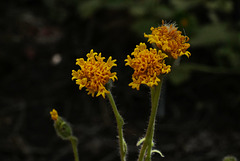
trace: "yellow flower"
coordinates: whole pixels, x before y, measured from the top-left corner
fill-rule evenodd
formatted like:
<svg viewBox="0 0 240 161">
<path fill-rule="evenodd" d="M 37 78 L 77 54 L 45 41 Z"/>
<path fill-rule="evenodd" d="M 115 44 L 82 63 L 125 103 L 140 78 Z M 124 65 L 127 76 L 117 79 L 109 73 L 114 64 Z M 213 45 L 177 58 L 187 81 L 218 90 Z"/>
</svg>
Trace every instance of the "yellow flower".
<svg viewBox="0 0 240 161">
<path fill-rule="evenodd" d="M 187 50 L 190 46 L 190 44 L 186 42 L 190 41 L 188 36 L 183 36 L 181 31 L 178 31 L 176 25 L 177 24 L 167 24 L 162 21 L 162 25 L 161 26 L 156 28 L 152 27 L 151 28 L 152 33 L 148 35 L 146 34 L 143 36 L 148 38 L 148 42 L 155 44 L 157 47 L 165 53 L 169 55 L 169 57 L 173 57 L 174 59 L 178 59 L 179 56 L 185 55 L 188 57 L 192 54 L 188 51 Z"/>
<path fill-rule="evenodd" d="M 128 65 L 134 69 L 134 74 L 133 72 L 132 78 L 133 82 L 130 83 L 129 86 L 132 86 L 133 90 L 135 87 L 138 91 L 139 90 L 140 84 L 145 84 L 150 87 L 155 86 L 153 85 L 158 85 L 158 82 L 160 82 L 159 75 L 169 73 L 171 69 L 171 66 L 165 64 L 165 58 L 169 56 L 161 52 L 161 50 L 153 49 L 151 47 L 149 51 L 145 43 L 141 43 L 138 45 L 136 45 L 135 51 L 130 54 L 134 56 L 134 58 L 132 58 L 128 55 L 126 60 L 125 58 L 126 64 L 125 63 L 126 67 Z"/>
<path fill-rule="evenodd" d="M 77 59 L 75 64 L 80 66 L 80 69 L 76 71 L 72 69 L 72 80 L 76 79 L 76 83 L 77 85 L 78 83 L 80 91 L 84 86 L 86 89 L 86 91 L 94 97 L 95 91 L 97 94 L 96 96 L 102 95 L 105 99 L 105 94 L 110 92 L 105 88 L 105 86 L 111 78 L 114 82 L 116 78 L 117 80 L 116 72 L 111 73 L 111 69 L 113 66 L 117 66 L 115 63 L 116 60 L 112 60 L 112 56 L 108 58 L 107 62 L 104 62 L 105 57 L 101 57 L 101 53 L 97 53 L 92 50 L 87 55 L 87 59 L 86 61 L 82 58 Z"/>
<path fill-rule="evenodd" d="M 56 121 L 58 118 L 58 114 L 56 110 L 54 108 L 51 112 L 50 110 L 50 113 L 52 120 Z"/>
</svg>

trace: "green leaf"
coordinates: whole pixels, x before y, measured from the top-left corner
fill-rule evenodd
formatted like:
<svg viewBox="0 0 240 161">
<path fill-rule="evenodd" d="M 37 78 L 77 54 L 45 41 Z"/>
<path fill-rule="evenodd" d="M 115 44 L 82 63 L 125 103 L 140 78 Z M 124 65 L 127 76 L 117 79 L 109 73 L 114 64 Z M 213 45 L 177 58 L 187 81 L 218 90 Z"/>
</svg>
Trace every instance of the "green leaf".
<svg viewBox="0 0 240 161">
<path fill-rule="evenodd" d="M 136 146 L 140 146 L 145 140 L 145 138 L 146 137 L 142 138 L 137 142 Z"/>
<path fill-rule="evenodd" d="M 157 153 L 162 157 L 166 157 L 158 150 L 152 150 L 151 154 L 152 153 Z"/>
</svg>

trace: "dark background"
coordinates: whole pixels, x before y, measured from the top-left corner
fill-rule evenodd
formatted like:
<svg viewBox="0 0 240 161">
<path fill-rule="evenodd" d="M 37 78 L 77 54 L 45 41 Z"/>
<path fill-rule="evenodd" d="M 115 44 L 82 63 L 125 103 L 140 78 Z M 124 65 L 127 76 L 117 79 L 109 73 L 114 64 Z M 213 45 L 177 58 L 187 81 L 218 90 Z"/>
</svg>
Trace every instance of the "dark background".
<svg viewBox="0 0 240 161">
<path fill-rule="evenodd" d="M 162 151 L 166 157 L 162 158 L 155 153 L 152 160 L 179 161 L 221 161 L 224 156 L 233 155 L 240 159 L 240 55 L 240 7 L 239 0 L 213 0 L 209 1 L 167 0 L 158 1 L 150 0 L 132 1 L 118 0 L 16 0 L 14 1 L 0 1 L 0 71 L 1 75 L 0 86 L 0 161 L 53 161 L 74 160 L 70 143 L 57 138 L 49 112 L 53 108 L 57 109 L 60 115 L 71 123 L 75 135 L 79 140 L 79 152 L 80 160 L 89 161 L 108 161 L 119 160 L 116 134 L 116 126 L 109 102 L 101 97 L 93 98 L 83 90 L 79 91 L 77 85 L 71 79 L 71 71 L 78 68 L 75 64 L 76 58 L 84 57 L 92 49 L 106 57 L 112 56 L 117 62 L 118 66 L 111 70 L 116 71 L 119 80 L 115 82 L 112 91 L 119 109 L 125 120 L 125 138 L 129 146 L 128 160 L 136 160 L 139 148 L 134 145 L 143 136 L 147 125 L 150 109 L 149 89 L 142 85 L 139 91 L 131 89 L 128 85 L 131 81 L 132 68 L 125 66 L 124 60 L 140 42 L 147 42 L 142 33 L 150 33 L 150 27 L 161 25 L 162 18 L 168 22 L 176 22 L 180 30 L 190 37 L 190 51 L 192 55 L 189 59 L 182 57 L 180 66 L 174 69 L 164 83 L 164 91 L 156 126 L 155 141 L 156 148 Z"/>
</svg>

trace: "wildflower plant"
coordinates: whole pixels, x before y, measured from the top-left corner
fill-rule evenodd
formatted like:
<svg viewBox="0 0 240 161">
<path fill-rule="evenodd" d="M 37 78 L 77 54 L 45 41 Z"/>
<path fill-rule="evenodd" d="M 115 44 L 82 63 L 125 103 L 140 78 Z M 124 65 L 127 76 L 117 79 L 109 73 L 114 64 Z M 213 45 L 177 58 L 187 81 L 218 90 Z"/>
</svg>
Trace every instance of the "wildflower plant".
<svg viewBox="0 0 240 161">
<path fill-rule="evenodd" d="M 181 31 L 178 30 L 175 23 L 169 24 L 162 21 L 162 25 L 156 28 L 151 27 L 151 34 L 144 34 L 144 37 L 148 38 L 148 42 L 151 44 L 152 48 L 148 48 L 146 44 L 141 42 L 134 50 L 131 55 L 127 55 L 127 59 L 125 59 L 125 65 L 131 67 L 134 71 L 132 75 L 132 82 L 128 84 L 134 89 L 140 90 L 140 85 L 145 85 L 150 88 L 151 100 L 151 111 L 146 133 L 137 143 L 137 146 L 141 146 L 138 158 L 138 161 L 151 161 L 151 157 L 153 153 L 157 153 L 164 157 L 160 151 L 154 148 L 154 136 L 156 117 L 163 79 L 171 70 L 174 61 L 183 55 L 190 56 L 190 52 L 186 50 L 190 47 L 188 36 L 183 36 Z M 121 161 L 126 161 L 127 149 L 127 145 L 124 139 L 123 130 L 124 121 L 118 110 L 111 92 L 112 83 L 117 79 L 117 72 L 111 72 L 112 67 L 117 66 L 116 61 L 109 57 L 105 63 L 105 57 L 102 57 L 101 53 L 97 53 L 92 50 L 87 55 L 87 60 L 80 58 L 76 60 L 76 64 L 81 68 L 77 70 L 72 70 L 72 80 L 76 80 L 76 84 L 79 85 L 80 90 L 86 87 L 86 91 L 93 97 L 97 97 L 101 95 L 104 99 L 107 97 L 112 107 L 113 112 L 116 119 L 118 135 L 120 156 Z M 70 126 L 57 114 L 56 109 L 50 112 L 51 116 L 54 121 L 54 126 L 58 135 L 65 140 L 67 139 L 72 142 L 75 158 L 79 159 L 78 158 L 76 145 L 77 141 L 76 137 L 72 136 L 72 131 Z M 70 140 L 74 138 L 75 143 Z M 63 125 L 64 129 L 60 129 Z"/>
<path fill-rule="evenodd" d="M 79 65 L 81 69 L 76 70 L 78 71 L 72 70 L 72 80 L 76 79 L 76 83 L 77 85 L 78 83 L 80 91 L 83 87 L 87 87 L 86 91 L 94 97 L 94 93 L 97 93 L 96 97 L 97 96 L 102 95 L 104 99 L 106 94 L 108 98 L 113 110 L 116 119 L 118 131 L 118 134 L 120 150 L 121 161 L 126 161 L 127 146 L 123 136 L 123 127 L 124 123 L 123 119 L 118 110 L 110 90 L 111 90 L 111 83 L 117 79 L 116 72 L 111 73 L 111 69 L 113 66 L 117 66 L 117 64 L 115 64 L 116 60 L 112 60 L 112 56 L 108 58 L 107 62 L 104 62 L 105 57 L 101 57 L 101 53 L 92 52 L 94 51 L 92 49 L 87 55 L 87 59 L 85 62 L 83 58 L 77 59 L 76 65 Z"/>
<path fill-rule="evenodd" d="M 161 92 L 162 80 L 166 74 L 170 73 L 172 64 L 167 65 L 166 61 L 174 63 L 172 60 L 178 59 L 180 56 L 185 55 L 188 57 L 192 54 L 187 50 L 190 46 L 189 42 L 188 44 L 189 39 L 187 36 L 183 36 L 181 31 L 178 31 L 175 23 L 173 24 L 167 24 L 162 21 L 162 25 L 156 28 L 152 27 L 151 28 L 152 33 L 148 35 L 144 33 L 144 35 L 148 40 L 154 48 L 147 49 L 146 43 L 139 43 L 131 54 L 134 58 L 128 55 L 126 61 L 126 66 L 129 66 L 135 70 L 132 76 L 132 81 L 129 85 L 134 89 L 135 87 L 138 91 L 140 85 L 143 84 L 147 85 L 150 89 L 151 97 L 151 112 L 149 121 L 146 133 L 144 137 L 138 141 L 137 146 L 142 145 L 140 151 L 138 161 L 150 161 L 152 153 L 159 153 L 163 157 L 164 157 L 159 150 L 153 149 L 154 143 L 153 139 L 154 135 L 155 125 L 156 116 Z"/>
<path fill-rule="evenodd" d="M 71 142 L 73 150 L 75 161 L 79 161 L 78 150 L 77 146 L 78 142 L 78 141 L 77 137 L 73 136 L 72 132 L 72 128 L 71 127 L 63 118 L 59 116 L 57 111 L 54 108 L 50 113 L 51 117 L 54 122 L 54 127 L 57 134 L 61 139 L 65 140 L 69 140 Z"/>
</svg>

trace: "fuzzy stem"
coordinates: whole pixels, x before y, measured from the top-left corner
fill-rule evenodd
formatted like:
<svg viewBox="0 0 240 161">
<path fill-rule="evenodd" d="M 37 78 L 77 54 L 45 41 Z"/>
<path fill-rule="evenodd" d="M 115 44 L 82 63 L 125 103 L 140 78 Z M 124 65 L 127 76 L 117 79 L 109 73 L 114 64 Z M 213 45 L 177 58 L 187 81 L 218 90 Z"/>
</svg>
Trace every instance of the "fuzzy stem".
<svg viewBox="0 0 240 161">
<path fill-rule="evenodd" d="M 72 145 L 74 156 L 75 161 L 79 161 L 78 150 L 77 146 L 78 142 L 78 139 L 76 137 L 72 136 L 69 138 L 69 139 Z"/>
<path fill-rule="evenodd" d="M 150 161 L 151 159 L 151 155 L 153 144 L 153 139 L 155 127 L 155 120 L 157 112 L 159 99 L 160 97 L 162 83 L 162 79 L 157 86 L 154 86 L 150 88 L 151 90 L 151 104 L 152 108 L 151 109 L 151 113 L 148 125 L 147 131 L 145 136 L 145 140 L 141 148 L 139 156 L 138 161 L 143 161 L 146 153 L 147 151 L 146 161 Z"/>
<path fill-rule="evenodd" d="M 114 115 L 115 115 L 117 126 L 118 132 L 118 136 L 120 149 L 120 153 L 121 161 L 126 161 L 127 145 L 124 139 L 123 134 L 123 129 L 124 121 L 118 110 L 113 97 L 111 93 L 111 92 L 106 94 L 109 100 L 113 110 Z"/>
</svg>

